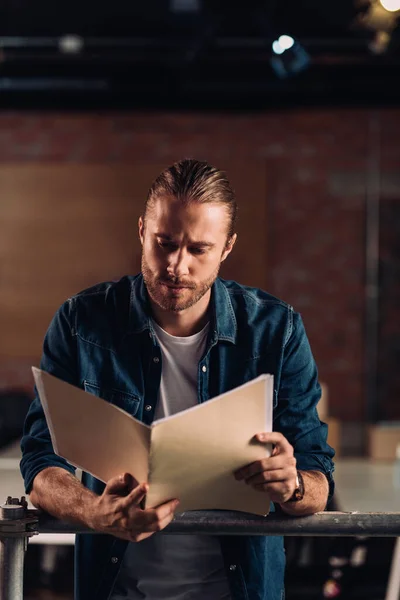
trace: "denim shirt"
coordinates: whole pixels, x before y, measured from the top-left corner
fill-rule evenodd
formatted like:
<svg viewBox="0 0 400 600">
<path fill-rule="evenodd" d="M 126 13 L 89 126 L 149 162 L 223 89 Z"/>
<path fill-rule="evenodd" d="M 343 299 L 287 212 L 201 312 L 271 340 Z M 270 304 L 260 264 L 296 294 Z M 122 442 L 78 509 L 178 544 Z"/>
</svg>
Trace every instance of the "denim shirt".
<svg viewBox="0 0 400 600">
<path fill-rule="evenodd" d="M 198 402 L 203 402 L 265 373 L 274 374 L 274 430 L 282 433 L 294 447 L 298 470 L 320 470 L 327 476 L 332 494 L 333 450 L 327 443 L 327 426 L 319 420 L 316 409 L 320 394 L 317 371 L 300 315 L 285 303 L 262 291 L 218 278 L 212 286 L 209 335 L 205 353 L 198 366 Z M 118 282 L 101 283 L 72 297 L 61 306 L 51 322 L 44 341 L 41 368 L 118 406 L 146 424 L 150 424 L 154 417 L 161 375 L 161 353 L 151 324 L 149 299 L 142 275 L 124 277 Z M 222 552 L 233 600 L 281 600 L 284 596 L 284 576 L 285 560 L 283 538 L 274 536 L 220 536 Z M 75 549 L 75 600 L 106 600 L 110 596 L 128 542 L 109 535 L 77 534 Z M 26 418 L 21 446 L 22 450 L 21 471 L 24 478 L 26 493 L 30 493 L 34 477 L 42 470 L 49 466 L 61 467 L 74 474 L 75 468 L 54 453 L 41 402 L 36 394 Z M 82 483 L 97 494 L 102 494 L 104 484 L 89 474 L 83 472 Z"/>
</svg>

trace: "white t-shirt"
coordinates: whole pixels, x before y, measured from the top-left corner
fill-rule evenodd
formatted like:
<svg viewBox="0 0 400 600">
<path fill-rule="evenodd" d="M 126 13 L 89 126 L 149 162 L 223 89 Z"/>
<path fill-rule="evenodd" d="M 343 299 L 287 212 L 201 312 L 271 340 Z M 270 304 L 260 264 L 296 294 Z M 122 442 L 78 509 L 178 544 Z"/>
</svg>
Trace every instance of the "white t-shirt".
<svg viewBox="0 0 400 600">
<path fill-rule="evenodd" d="M 221 548 L 217 537 L 202 535 L 171 535 L 155 534 L 141 542 L 129 544 L 110 600 L 134 600 L 205 600 L 230 600 L 230 593 L 223 563 Z M 208 325 L 198 333 L 187 337 L 178 337 L 168 334 L 153 321 L 153 326 L 161 349 L 162 359 L 162 372 L 155 419 L 171 415 L 197 404 L 197 392 L 198 364 L 204 352 L 208 331 Z"/>
</svg>

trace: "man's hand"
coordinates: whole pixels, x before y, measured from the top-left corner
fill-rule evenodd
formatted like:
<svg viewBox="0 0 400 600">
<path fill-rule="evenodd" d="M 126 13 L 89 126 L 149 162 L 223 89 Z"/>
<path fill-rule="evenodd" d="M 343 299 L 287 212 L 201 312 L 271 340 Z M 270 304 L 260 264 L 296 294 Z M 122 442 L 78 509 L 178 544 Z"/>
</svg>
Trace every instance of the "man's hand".
<svg viewBox="0 0 400 600">
<path fill-rule="evenodd" d="M 130 474 L 125 473 L 109 480 L 102 494 L 95 499 L 92 507 L 90 519 L 88 519 L 89 526 L 94 529 L 133 542 L 139 542 L 162 530 L 173 520 L 175 511 L 179 503 L 177 499 L 172 500 L 151 509 L 142 509 L 140 505 L 148 490 L 148 483 L 138 484 Z"/>
<path fill-rule="evenodd" d="M 260 443 L 269 443 L 274 445 L 273 451 L 270 457 L 254 462 L 236 471 L 234 475 L 237 480 L 244 480 L 246 484 L 250 485 L 259 491 L 267 493 L 272 501 L 280 504 L 288 501 L 291 497 L 296 487 L 297 474 L 296 465 L 296 460 L 293 452 L 293 448 L 286 438 L 280 433 L 276 432 L 270 433 L 259 433 L 255 437 Z"/>
</svg>

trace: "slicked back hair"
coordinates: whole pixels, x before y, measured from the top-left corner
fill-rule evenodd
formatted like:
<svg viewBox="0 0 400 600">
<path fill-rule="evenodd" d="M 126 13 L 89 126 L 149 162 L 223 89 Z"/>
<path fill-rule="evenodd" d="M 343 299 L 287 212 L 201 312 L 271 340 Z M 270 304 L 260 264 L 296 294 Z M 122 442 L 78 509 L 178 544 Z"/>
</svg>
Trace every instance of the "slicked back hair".
<svg viewBox="0 0 400 600">
<path fill-rule="evenodd" d="M 152 207 L 156 199 L 162 196 L 171 196 L 178 199 L 185 205 L 193 203 L 216 203 L 225 205 L 228 217 L 228 223 L 227 242 L 235 232 L 237 216 L 237 205 L 234 192 L 224 172 L 206 162 L 193 159 L 184 159 L 164 169 L 154 181 L 148 192 L 143 218 L 145 223 L 147 213 Z"/>
</svg>

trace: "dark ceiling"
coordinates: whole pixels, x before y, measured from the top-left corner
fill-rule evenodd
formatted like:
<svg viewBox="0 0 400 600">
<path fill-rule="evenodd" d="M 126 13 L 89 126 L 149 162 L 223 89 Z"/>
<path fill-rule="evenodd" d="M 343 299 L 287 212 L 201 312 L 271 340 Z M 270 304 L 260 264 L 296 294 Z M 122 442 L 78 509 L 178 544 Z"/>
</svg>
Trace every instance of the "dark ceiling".
<svg viewBox="0 0 400 600">
<path fill-rule="evenodd" d="M 400 37 L 397 21 L 393 20 L 385 49 L 379 53 L 373 52 L 371 42 L 381 25 L 361 26 L 358 21 L 363 14 L 367 20 L 376 0 L 288 0 L 235 2 L 203 0 L 149 0 L 142 2 L 115 0 L 111 3 L 77 0 L 62 1 L 0 0 L 0 102 L 4 105 L 126 106 L 157 107 L 224 107 L 241 108 L 302 104 L 357 104 L 368 105 L 400 103 L 400 93 L 397 89 L 400 61 Z M 293 36 L 310 58 L 306 69 L 282 79 L 271 65 L 272 41 L 284 33 Z"/>
</svg>

